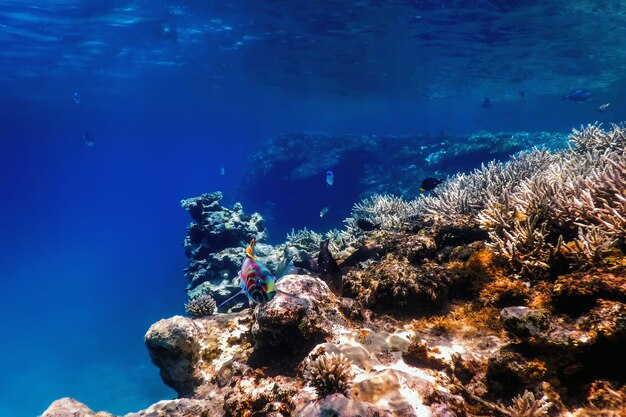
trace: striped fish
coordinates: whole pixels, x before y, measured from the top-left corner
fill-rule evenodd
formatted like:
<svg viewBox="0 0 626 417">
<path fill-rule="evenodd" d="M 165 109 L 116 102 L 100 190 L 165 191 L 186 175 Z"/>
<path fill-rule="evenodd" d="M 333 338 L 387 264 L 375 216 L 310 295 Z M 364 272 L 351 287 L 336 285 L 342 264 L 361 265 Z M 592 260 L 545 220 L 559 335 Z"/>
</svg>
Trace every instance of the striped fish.
<svg viewBox="0 0 626 417">
<path fill-rule="evenodd" d="M 254 253 L 255 238 L 253 238 L 248 246 L 246 250 L 246 257 L 241 267 L 240 276 L 242 290 L 251 302 L 262 303 L 268 302 L 274 298 L 277 292 L 276 285 L 276 279 L 270 271 L 266 267 L 256 260 Z"/>
<path fill-rule="evenodd" d="M 261 304 L 271 301 L 279 291 L 276 287 L 276 279 L 272 273 L 263 265 L 257 261 L 254 255 L 254 246 L 257 239 L 253 238 L 245 251 L 246 257 L 243 261 L 239 276 L 242 290 L 220 304 L 218 308 L 235 298 L 243 293 L 252 302 Z"/>
</svg>

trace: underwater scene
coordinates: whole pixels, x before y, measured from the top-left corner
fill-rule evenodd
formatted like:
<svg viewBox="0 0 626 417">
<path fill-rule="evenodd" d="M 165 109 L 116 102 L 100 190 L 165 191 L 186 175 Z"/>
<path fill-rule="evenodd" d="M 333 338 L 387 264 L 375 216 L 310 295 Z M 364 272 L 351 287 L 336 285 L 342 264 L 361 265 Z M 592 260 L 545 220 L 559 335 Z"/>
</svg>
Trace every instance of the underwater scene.
<svg viewBox="0 0 626 417">
<path fill-rule="evenodd" d="M 0 348 L 0 417 L 449 417 L 626 416 L 626 2 L 606 0 L 402 0 L 304 1 L 282 0 L 1 0 L 0 5 L 0 312 L 4 318 Z"/>
</svg>

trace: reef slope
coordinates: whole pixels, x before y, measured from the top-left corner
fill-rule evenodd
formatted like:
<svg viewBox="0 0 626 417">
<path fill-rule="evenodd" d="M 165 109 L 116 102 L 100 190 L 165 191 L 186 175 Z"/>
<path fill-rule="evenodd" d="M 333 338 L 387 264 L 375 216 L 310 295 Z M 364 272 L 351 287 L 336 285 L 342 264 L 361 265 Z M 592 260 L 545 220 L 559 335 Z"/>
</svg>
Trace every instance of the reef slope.
<svg viewBox="0 0 626 417">
<path fill-rule="evenodd" d="M 233 313 L 208 314 L 206 317 L 188 318 L 180 315 L 154 323 L 144 338 L 152 360 L 160 369 L 163 381 L 177 392 L 179 399 L 154 404 L 151 408 L 126 416 L 620 416 L 626 414 L 626 130 L 616 126 L 606 131 L 594 124 L 570 135 L 571 147 L 563 152 L 536 151 L 518 154 L 507 164 L 491 163 L 469 174 L 455 175 L 434 195 L 411 201 L 391 196 L 374 196 L 356 204 L 344 230 L 327 233 L 332 253 L 340 263 L 360 247 L 377 247 L 376 255 L 344 268 L 344 297 L 337 297 L 317 275 L 303 270 L 288 270 L 277 285 L 281 291 L 271 302 Z M 314 257 L 324 236 L 305 230 L 291 234 L 284 244 L 264 247 L 264 263 L 297 256 Z M 43 417 L 111 416 L 96 413 L 69 398 L 55 402 Z M 223 228 L 206 228 L 198 244 L 205 245 L 205 257 L 223 249 L 203 243 Z M 250 221 L 240 222 L 241 236 L 262 238 L 265 230 L 250 228 Z M 226 212 L 205 195 L 201 201 L 212 201 L 213 209 L 193 219 L 198 224 L 207 224 L 204 217 Z M 368 232 L 356 226 L 360 218 L 378 226 Z M 250 220 L 241 209 L 227 215 Z M 236 247 L 237 262 L 243 257 L 243 246 Z M 222 289 L 208 285 L 205 290 L 217 294 Z M 236 274 L 236 265 L 227 270 L 227 275 Z M 203 282 L 212 283 L 211 273 Z"/>
</svg>

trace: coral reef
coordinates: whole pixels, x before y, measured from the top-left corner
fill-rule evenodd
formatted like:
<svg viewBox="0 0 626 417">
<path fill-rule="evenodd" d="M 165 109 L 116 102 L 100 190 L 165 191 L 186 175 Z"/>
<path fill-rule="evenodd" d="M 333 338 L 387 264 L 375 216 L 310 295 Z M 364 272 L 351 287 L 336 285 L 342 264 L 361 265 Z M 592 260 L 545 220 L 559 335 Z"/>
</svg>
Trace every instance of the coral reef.
<svg viewBox="0 0 626 417">
<path fill-rule="evenodd" d="M 193 221 L 187 228 L 187 235 L 184 240 L 185 255 L 190 259 L 185 274 L 191 290 L 205 282 L 210 282 L 214 288 L 224 288 L 227 294 L 233 290 L 230 280 L 235 277 L 244 255 L 242 247 L 253 238 L 261 241 L 266 235 L 262 217 L 257 212 L 246 216 L 240 203 L 236 203 L 232 210 L 220 205 L 222 195 L 219 191 L 180 201 L 182 206 L 188 211 Z"/>
<path fill-rule="evenodd" d="M 547 414 L 549 409 L 552 405 L 548 400 L 547 396 L 543 396 L 539 398 L 535 398 L 535 395 L 530 391 L 525 391 L 523 395 L 520 395 L 513 398 L 511 406 L 507 407 L 511 417 L 536 417 Z"/>
<path fill-rule="evenodd" d="M 194 303 L 193 299 L 204 294 L 209 294 L 219 303 L 241 290 L 238 277 L 242 261 L 245 257 L 245 249 L 250 240 L 255 237 L 258 241 L 264 239 L 267 235 L 262 216 L 256 212 L 251 215 L 244 214 L 241 204 L 236 202 L 232 210 L 220 205 L 222 195 L 220 191 L 181 201 L 181 205 L 187 209 L 193 221 L 188 227 L 184 243 L 185 253 L 189 260 L 188 266 L 184 271 L 188 283 L 187 292 L 190 304 Z M 255 255 L 264 265 L 279 275 L 285 270 L 288 260 L 297 256 L 302 251 L 295 245 L 285 244 L 275 247 L 257 241 Z M 230 305 L 234 304 L 239 300 L 234 300 Z"/>
<path fill-rule="evenodd" d="M 308 229 L 290 232 L 285 243 L 274 246 L 257 244 L 257 255 L 279 276 L 286 260 L 315 258 L 321 241 L 327 238 L 344 276 L 343 298 L 333 294 L 326 283 L 310 274 L 286 274 L 276 283 L 279 290 L 273 300 L 236 313 L 203 315 L 214 310 L 209 299 L 192 298 L 188 305 L 199 303 L 191 318 L 178 316 L 156 322 L 145 335 L 146 346 L 165 383 L 176 391 L 180 399 L 162 402 L 132 416 L 160 415 L 311 417 L 319 415 L 389 417 L 500 415 L 514 417 L 623 415 L 626 404 L 626 228 L 626 130 L 615 125 L 608 131 L 594 125 L 572 132 L 570 148 L 556 152 L 536 149 L 520 153 L 505 163 L 491 162 L 472 172 L 453 176 L 433 194 L 409 201 L 385 194 L 366 198 L 355 205 L 344 229 L 321 234 Z M 189 228 L 190 276 L 202 270 L 206 277 L 190 277 L 191 295 L 219 293 L 224 286 L 220 274 L 235 275 L 243 257 L 243 238 L 266 235 L 261 223 L 242 214 L 240 205 L 231 210 L 219 206 L 219 195 L 205 195 L 185 203 L 195 221 Z M 79 403 L 61 399 L 44 416 L 99 416 Z M 375 248 L 376 256 L 349 260 L 360 247 Z M 303 163 L 295 172 L 304 179 L 320 167 Z M 341 161 L 345 149 L 341 149 L 324 163 Z M 428 154 L 431 162 L 445 156 L 437 150 Z M 480 134 L 470 146 L 481 147 Z"/>
<path fill-rule="evenodd" d="M 189 302 L 185 304 L 185 309 L 189 315 L 195 318 L 209 316 L 215 313 L 217 305 L 213 297 L 209 294 L 200 294 L 194 296 L 190 298 Z"/>
<path fill-rule="evenodd" d="M 304 373 L 304 378 L 310 385 L 314 386 L 318 396 L 323 397 L 330 394 L 337 393 L 345 394 L 349 386 L 352 377 L 351 372 L 351 364 L 348 358 L 344 354 L 325 353 L 317 358 L 309 362 Z"/>
<path fill-rule="evenodd" d="M 242 189 L 245 198 L 244 205 L 276 219 L 287 218 L 294 219 L 294 224 L 324 231 L 328 224 L 338 225 L 349 213 L 350 207 L 360 199 L 378 194 L 392 194 L 409 200 L 420 194 L 419 187 L 424 178 L 434 176 L 444 179 L 449 176 L 478 167 L 483 161 L 508 158 L 511 154 L 537 146 L 552 148 L 565 147 L 566 135 L 546 132 L 500 132 L 496 133 L 480 132 L 469 136 L 439 135 L 402 136 L 376 135 L 331 135 L 320 133 L 288 134 L 272 138 L 251 158 Z M 267 224 L 269 228 L 280 235 L 288 233 L 292 226 L 286 226 L 276 220 Z M 324 173 L 331 168 L 335 175 L 335 183 L 330 191 L 324 181 Z M 319 216 L 319 212 L 325 205 L 332 208 L 322 220 Z M 290 199 L 284 199 L 284 190 L 289 190 Z M 281 205 L 271 204 L 281 200 Z"/>
</svg>

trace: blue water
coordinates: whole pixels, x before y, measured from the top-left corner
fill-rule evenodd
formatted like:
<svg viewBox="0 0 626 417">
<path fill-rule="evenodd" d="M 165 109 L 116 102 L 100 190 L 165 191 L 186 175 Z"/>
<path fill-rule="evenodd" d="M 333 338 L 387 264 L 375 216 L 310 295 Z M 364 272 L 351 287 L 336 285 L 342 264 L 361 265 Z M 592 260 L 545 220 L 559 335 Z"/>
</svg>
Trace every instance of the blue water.
<svg viewBox="0 0 626 417">
<path fill-rule="evenodd" d="M 247 157 L 271 137 L 280 133 L 312 131 L 375 134 L 470 133 L 479 130 L 548 130 L 565 132 L 583 123 L 621 121 L 626 110 L 624 80 L 625 7 L 615 2 L 483 2 L 478 9 L 472 2 L 337 1 L 300 3 L 285 1 L 140 1 L 68 0 L 54 1 L 6 0 L 0 3 L 0 258 L 2 333 L 0 348 L 0 416 L 9 417 L 35 416 L 57 397 L 72 396 L 96 409 L 120 414 L 135 411 L 175 394 L 163 385 L 143 346 L 143 333 L 158 319 L 183 313 L 185 259 L 181 245 L 189 218 L 179 205 L 181 199 L 220 189 L 229 204 L 239 199 L 238 186 L 247 169 Z M 576 88 L 592 89 L 594 100 L 584 103 L 561 102 L 561 96 Z M 492 98 L 494 108 L 486 110 L 479 105 L 486 96 Z M 610 101 L 610 110 L 600 115 L 596 106 Z M 92 148 L 82 142 L 87 132 L 96 140 Z M 80 92 L 81 104 L 73 103 L 73 92 Z M 289 228 L 291 219 L 279 219 Z"/>
</svg>

